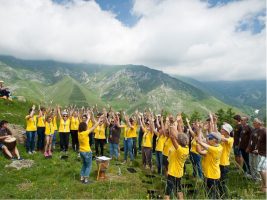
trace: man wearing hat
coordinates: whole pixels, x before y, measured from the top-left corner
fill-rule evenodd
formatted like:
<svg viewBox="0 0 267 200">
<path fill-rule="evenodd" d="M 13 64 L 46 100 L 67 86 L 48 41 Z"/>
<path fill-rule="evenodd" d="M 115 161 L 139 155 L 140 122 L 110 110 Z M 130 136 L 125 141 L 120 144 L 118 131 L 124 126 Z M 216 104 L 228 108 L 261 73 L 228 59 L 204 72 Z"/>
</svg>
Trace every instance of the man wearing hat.
<svg viewBox="0 0 267 200">
<path fill-rule="evenodd" d="M 197 142 L 205 149 L 203 150 L 199 148 L 197 150 L 202 156 L 203 154 L 202 165 L 203 173 L 205 178 L 206 190 L 207 193 L 210 199 L 217 199 L 219 198 L 218 189 L 219 181 L 221 177 L 220 166 L 220 160 L 222 153 L 223 149 L 221 145 L 220 146 L 221 138 L 221 134 L 218 132 L 212 132 L 207 135 L 206 142 L 202 139 L 202 134 L 197 138 Z"/>
<path fill-rule="evenodd" d="M 234 140 L 230 135 L 233 130 L 232 126 L 229 124 L 228 123 L 224 123 L 222 126 L 221 131 L 222 138 L 221 139 L 221 144 L 223 148 L 221 157 L 220 162 L 220 168 L 221 176 L 219 185 L 220 195 L 221 198 L 228 198 L 228 194 L 226 184 L 227 178 L 227 174 L 229 170 L 230 160 L 230 155 Z"/>
</svg>

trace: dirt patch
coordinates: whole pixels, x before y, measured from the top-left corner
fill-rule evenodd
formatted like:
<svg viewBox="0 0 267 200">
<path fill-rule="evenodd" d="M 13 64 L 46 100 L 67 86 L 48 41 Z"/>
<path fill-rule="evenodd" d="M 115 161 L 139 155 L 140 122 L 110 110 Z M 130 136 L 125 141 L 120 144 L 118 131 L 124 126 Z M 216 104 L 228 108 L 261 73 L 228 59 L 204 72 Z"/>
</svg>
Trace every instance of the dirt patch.
<svg viewBox="0 0 267 200">
<path fill-rule="evenodd" d="M 17 185 L 18 190 L 22 191 L 26 191 L 30 189 L 33 185 L 33 184 L 30 180 L 26 180 L 26 181 L 22 183 Z"/>
</svg>

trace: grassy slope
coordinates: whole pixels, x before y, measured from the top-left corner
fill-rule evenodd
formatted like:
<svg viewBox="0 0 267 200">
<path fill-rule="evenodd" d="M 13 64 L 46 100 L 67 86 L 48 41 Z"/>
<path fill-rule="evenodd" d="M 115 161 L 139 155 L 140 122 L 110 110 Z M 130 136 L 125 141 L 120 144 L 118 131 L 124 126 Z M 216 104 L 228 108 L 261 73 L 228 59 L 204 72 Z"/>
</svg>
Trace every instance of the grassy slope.
<svg viewBox="0 0 267 200">
<path fill-rule="evenodd" d="M 95 183 L 88 185 L 84 185 L 79 182 L 79 174 L 82 162 L 77 159 L 76 154 L 70 151 L 68 160 L 61 160 L 59 152 L 54 153 L 53 158 L 48 160 L 44 159 L 43 155 L 39 154 L 31 155 L 26 155 L 24 147 L 20 146 L 20 151 L 24 158 L 34 159 L 35 163 L 33 167 L 29 169 L 17 170 L 4 168 L 5 165 L 11 162 L 0 155 L 0 168 L 3 169 L 0 174 L 0 182 L 1 188 L 0 192 L 1 198 L 7 199 L 12 198 L 27 198 L 29 199 L 46 198 L 67 199 L 65 198 L 77 199 L 81 198 L 86 199 L 92 198 L 99 199 L 112 199 L 116 198 L 123 199 L 147 199 L 147 189 L 156 189 L 161 196 L 164 196 L 165 179 L 155 174 L 156 178 L 149 178 L 145 176 L 152 174 L 145 170 L 141 169 L 140 165 L 141 161 L 141 155 L 139 154 L 137 159 L 133 164 L 137 172 L 132 174 L 127 171 L 129 164 L 125 165 L 116 165 L 117 162 L 111 161 L 108 171 L 109 180 L 98 182 L 96 180 L 96 174 L 97 167 L 94 160 L 90 178 Z M 244 178 L 232 165 L 229 176 L 229 186 L 231 197 L 237 199 L 265 199 L 265 195 L 257 190 L 260 185 Z M 185 194 L 185 198 L 206 198 L 202 182 L 197 181 L 191 176 L 192 172 L 191 164 L 187 164 L 187 174 L 183 177 L 182 182 L 184 186 L 183 190 Z M 119 168 L 120 168 L 122 175 L 118 176 Z M 155 158 L 153 155 L 153 161 L 155 165 Z"/>
</svg>

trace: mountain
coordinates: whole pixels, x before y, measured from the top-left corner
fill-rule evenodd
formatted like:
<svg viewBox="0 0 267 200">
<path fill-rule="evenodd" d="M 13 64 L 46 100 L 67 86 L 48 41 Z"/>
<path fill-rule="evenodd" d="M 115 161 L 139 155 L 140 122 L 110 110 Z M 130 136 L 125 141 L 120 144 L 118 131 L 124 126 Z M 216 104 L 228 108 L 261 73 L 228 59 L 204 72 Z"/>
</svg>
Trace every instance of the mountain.
<svg viewBox="0 0 267 200">
<path fill-rule="evenodd" d="M 266 80 L 252 80 L 230 81 L 217 81 L 203 82 L 187 77 L 177 76 L 175 77 L 207 93 L 228 104 L 235 107 L 239 108 L 244 111 L 251 116 L 255 116 L 254 110 L 259 110 L 259 116 L 263 119 L 266 115 Z"/>
<path fill-rule="evenodd" d="M 106 65 L 65 63 L 47 60 L 43 61 L 37 60 L 25 60 L 19 59 L 9 56 L 0 56 L 0 78 L 4 80 L 16 96 L 24 96 L 32 101 L 48 104 L 49 103 L 65 105 L 72 104 L 90 106 L 96 104 L 100 106 L 108 104 L 112 105 L 116 109 L 124 109 L 131 113 L 136 109 L 151 108 L 158 112 L 163 108 L 170 112 L 184 111 L 190 113 L 197 111 L 206 115 L 208 111 L 216 111 L 220 108 L 228 108 L 229 106 L 206 92 L 194 86 L 176 78 L 170 76 L 160 71 L 143 66 L 131 65 L 110 66 Z"/>
</svg>

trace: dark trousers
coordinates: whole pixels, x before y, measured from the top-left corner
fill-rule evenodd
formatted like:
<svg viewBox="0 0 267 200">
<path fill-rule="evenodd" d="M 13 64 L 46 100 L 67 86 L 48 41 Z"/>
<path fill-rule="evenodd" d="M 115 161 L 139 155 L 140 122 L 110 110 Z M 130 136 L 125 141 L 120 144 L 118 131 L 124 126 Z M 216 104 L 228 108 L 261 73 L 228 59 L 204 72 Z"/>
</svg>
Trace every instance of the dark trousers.
<svg viewBox="0 0 267 200">
<path fill-rule="evenodd" d="M 241 149 L 240 150 L 244 161 L 243 168 L 244 172 L 248 173 L 249 175 L 250 173 L 249 158 L 249 152 L 248 154 L 245 150 Z"/>
<path fill-rule="evenodd" d="M 72 141 L 72 149 L 75 151 L 79 151 L 79 147 L 78 134 L 78 130 L 70 130 L 71 137 Z"/>
<path fill-rule="evenodd" d="M 137 137 L 133 138 L 133 154 L 136 159 L 137 155 L 137 138 L 135 138 Z"/>
<path fill-rule="evenodd" d="M 164 155 L 163 154 L 162 168 L 162 174 L 166 175 L 168 170 L 168 163 L 169 165 L 168 161 L 168 157 Z"/>
<path fill-rule="evenodd" d="M 142 162 L 144 167 L 148 165 L 151 169 L 152 167 L 152 148 L 146 147 L 142 147 Z"/>
<path fill-rule="evenodd" d="M 95 144 L 96 156 L 99 156 L 99 151 L 98 147 L 100 146 L 101 156 L 105 155 L 104 154 L 104 145 L 106 141 L 106 139 L 96 139 L 95 137 Z"/>
<path fill-rule="evenodd" d="M 205 178 L 206 189 L 206 193 L 207 193 L 209 199 L 219 199 L 220 195 L 219 194 L 219 189 L 218 184 L 219 186 L 219 181 L 220 180 L 216 179 Z"/>
<path fill-rule="evenodd" d="M 138 136 L 138 150 L 141 151 L 142 147 L 142 142 L 143 134 L 144 134 L 141 128 L 140 128 Z"/>
<path fill-rule="evenodd" d="M 154 133 L 153 138 L 153 144 L 152 142 L 153 149 L 153 153 L 155 153 L 156 145 L 157 134 L 156 136 Z"/>
<path fill-rule="evenodd" d="M 89 133 L 89 140 L 90 148 L 94 143 L 94 134 L 93 131 L 90 135 Z"/>
<path fill-rule="evenodd" d="M 203 178 L 201 163 L 201 156 L 198 154 L 196 154 L 192 152 L 190 152 L 190 159 L 192 163 L 193 167 L 193 176 L 196 177 L 197 177 L 197 173 L 199 177 L 199 178 Z"/>
<path fill-rule="evenodd" d="M 60 147 L 61 151 L 68 151 L 69 137 L 69 133 L 65 133 L 61 132 L 59 133 L 60 137 Z"/>
<path fill-rule="evenodd" d="M 220 167 L 221 177 L 219 181 L 219 185 L 220 197 L 224 199 L 228 199 L 228 192 L 226 184 L 227 180 L 227 175 L 229 171 L 229 167 L 228 166 L 224 166 L 220 165 Z"/>
<path fill-rule="evenodd" d="M 156 151 L 156 161 L 158 170 L 158 174 L 162 174 L 163 159 L 162 151 Z"/>
<path fill-rule="evenodd" d="M 42 150 L 44 149 L 45 139 L 45 127 L 37 127 L 37 137 L 38 135 L 37 142 L 37 150 Z"/>
</svg>

